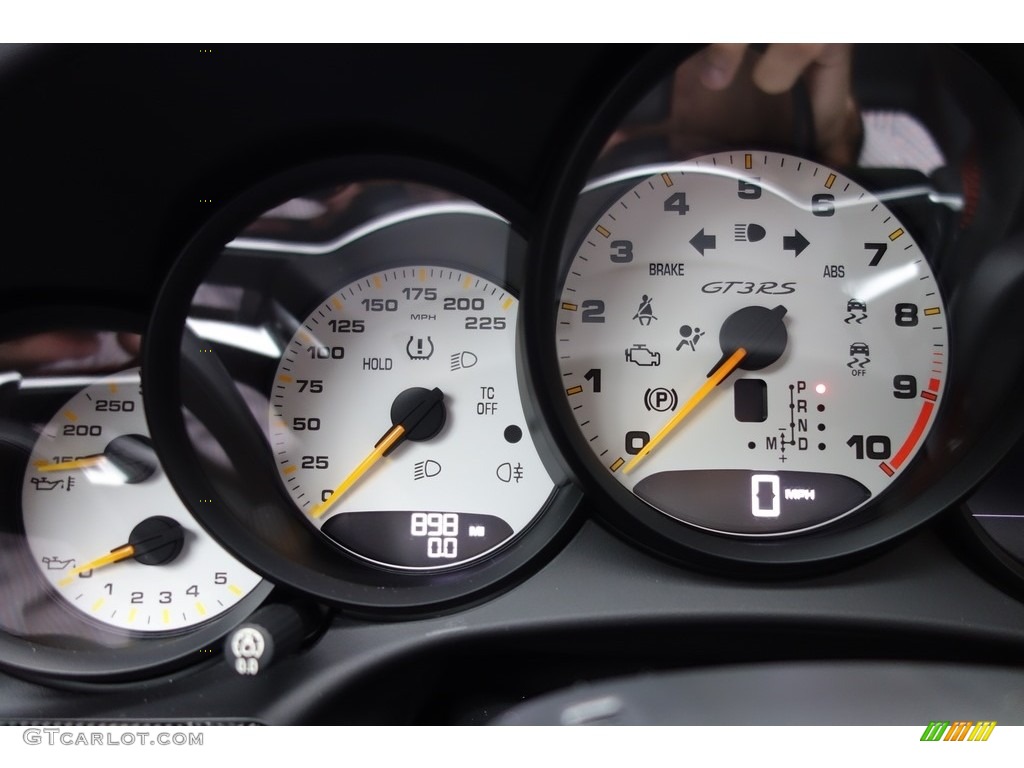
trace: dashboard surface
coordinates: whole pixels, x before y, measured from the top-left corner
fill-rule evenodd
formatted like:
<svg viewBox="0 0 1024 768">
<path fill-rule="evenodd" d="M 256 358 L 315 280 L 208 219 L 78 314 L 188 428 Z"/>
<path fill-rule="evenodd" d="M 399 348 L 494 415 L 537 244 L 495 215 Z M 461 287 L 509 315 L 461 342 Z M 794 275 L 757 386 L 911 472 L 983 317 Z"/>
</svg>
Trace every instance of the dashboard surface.
<svg viewBox="0 0 1024 768">
<path fill-rule="evenodd" d="M 264 544 L 226 543 L 231 552 L 268 578 L 223 624 L 170 647 L 120 669 L 109 659 L 76 669 L 75 655 L 92 649 L 61 640 L 45 665 L 34 671 L 23 646 L 0 657 L 0 721 L 253 722 L 267 724 L 460 724 L 564 722 L 575 693 L 546 711 L 516 711 L 516 704 L 587 683 L 601 684 L 591 696 L 638 696 L 634 722 L 660 722 L 644 706 L 656 698 L 643 680 L 708 704 L 672 714 L 679 723 L 929 722 L 937 706 L 976 706 L 991 691 L 1000 723 L 1024 724 L 1020 660 L 1024 631 L 1017 528 L 982 527 L 970 514 L 1019 515 L 1022 405 L 1008 395 L 1020 356 L 1007 354 L 1003 372 L 985 348 L 963 356 L 954 402 L 981 424 L 977 434 L 960 425 L 940 437 L 983 446 L 963 455 L 950 446 L 951 479 L 920 474 L 914 491 L 929 507 L 902 524 L 862 540 L 852 522 L 849 545 L 790 557 L 777 542 L 778 556 L 739 557 L 731 545 L 694 552 L 692 537 L 665 542 L 627 516 L 579 459 L 567 460 L 573 441 L 544 423 L 565 422 L 537 391 L 547 373 L 519 374 L 530 422 L 561 499 L 489 565 L 431 574 L 430 598 L 401 594 L 410 576 L 356 561 L 328 575 L 381 593 L 376 602 L 330 586 L 305 590 L 318 566 L 275 569 Z M 528 304 L 560 258 L 558 238 L 610 114 L 659 115 L 657 103 L 635 103 L 665 67 L 697 49 L 636 46 L 219 46 L 68 46 L 11 47 L 0 61 L 0 90 L 7 114 L 0 205 L 6 224 L 0 295 L 0 340 L 97 323 L 145 334 L 145 360 L 178 359 L 177 339 L 152 317 L 167 306 L 177 260 L 213 227 L 238 210 L 235 201 L 272 178 L 328 163 L 361 168 L 377 157 L 406 158 L 413 167 L 440 169 L 437 183 L 479 193 L 474 201 L 496 211 L 525 242 L 516 264 L 521 314 L 541 327 L 541 312 Z M 293 608 L 294 650 L 255 675 L 239 675 L 225 657 L 223 636 L 263 599 Z M 986 301 L 1021 303 L 1020 189 L 1005 186 L 1004 207 L 983 197 L 999 242 L 977 242 L 1007 259 L 1002 288 L 945 291 L 964 329 Z M 1021 94 L 1020 47 L 970 47 L 964 50 L 998 87 Z M 179 412 L 161 398 L 162 414 L 147 413 L 163 463 L 176 466 L 175 487 L 194 511 L 202 504 L 184 491 L 190 465 L 165 452 L 185 444 L 160 442 Z M 784 678 L 798 691 L 774 712 L 739 705 L 745 691 L 770 691 Z M 855 72 L 869 86 L 900 47 L 890 46 Z M 5 497 L 1 532 L 20 530 L 20 502 Z M 207 530 L 219 537 L 238 520 L 198 510 Z M 884 687 L 897 692 L 884 713 L 870 703 Z M 1019 326 L 1003 327 L 999 342 L 1019 346 Z M 892 96 L 864 87 L 860 99 L 884 104 Z M 1005 151 L 1011 165 L 1024 156 L 1012 134 Z M 977 401 L 1009 403 L 993 418 Z M 598 171 L 611 174 L 620 158 L 609 152 Z M 21 476 L 4 478 L 0 488 L 20 487 Z M 346 283 L 323 284 L 324 298 Z M 915 221 L 925 242 L 935 233 Z"/>
</svg>

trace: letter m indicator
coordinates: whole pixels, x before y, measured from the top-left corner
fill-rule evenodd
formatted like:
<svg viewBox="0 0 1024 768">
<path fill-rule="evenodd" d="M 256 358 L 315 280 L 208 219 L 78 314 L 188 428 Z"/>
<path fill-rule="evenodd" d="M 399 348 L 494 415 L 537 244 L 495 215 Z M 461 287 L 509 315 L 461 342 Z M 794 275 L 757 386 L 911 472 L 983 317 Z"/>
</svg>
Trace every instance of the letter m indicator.
<svg viewBox="0 0 1024 768">
<path fill-rule="evenodd" d="M 922 741 L 940 741 L 950 725 L 950 721 L 931 721 L 926 728 L 920 739 Z"/>
</svg>

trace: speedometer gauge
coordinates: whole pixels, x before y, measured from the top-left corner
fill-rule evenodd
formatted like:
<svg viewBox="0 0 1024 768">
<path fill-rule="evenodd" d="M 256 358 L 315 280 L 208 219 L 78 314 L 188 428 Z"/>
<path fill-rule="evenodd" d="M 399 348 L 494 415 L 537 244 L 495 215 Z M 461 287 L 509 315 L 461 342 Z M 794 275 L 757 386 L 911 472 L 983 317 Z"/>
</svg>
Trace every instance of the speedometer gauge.
<svg viewBox="0 0 1024 768">
<path fill-rule="evenodd" d="M 321 161 L 265 181 L 215 217 L 186 250 L 155 311 L 147 349 L 157 370 L 147 367 L 146 394 L 169 407 L 152 409 L 154 436 L 179 450 L 168 471 L 183 497 L 200 499 L 199 520 L 232 551 L 272 580 L 356 612 L 435 611 L 509 582 L 532 559 L 554 551 L 555 537 L 567 524 L 581 496 L 566 476 L 538 417 L 536 401 L 520 391 L 520 304 L 527 243 L 510 223 L 522 213 L 503 194 L 457 171 L 407 157 L 356 156 Z M 181 349 L 180 368 L 159 374 L 167 348 Z M 507 216 L 477 203 L 477 198 L 507 208 Z"/>
<path fill-rule="evenodd" d="M 428 266 L 409 266 L 375 273 L 352 282 L 324 300 L 302 323 L 286 347 L 277 371 L 269 409 L 269 432 L 282 482 L 304 517 L 337 545 L 374 563 L 409 569 L 436 569 L 466 563 L 496 549 L 525 528 L 544 506 L 554 487 L 527 432 L 514 369 L 514 332 L 519 302 L 503 288 L 466 270 Z"/>
<path fill-rule="evenodd" d="M 609 204 L 582 239 L 563 279 L 555 333 L 564 394 L 578 429 L 602 472 L 643 502 L 671 518 L 716 533 L 743 536 L 789 535 L 823 525 L 872 503 L 894 483 L 919 452 L 940 405 L 949 363 L 945 308 L 934 275 L 911 234 L 886 205 L 855 182 L 822 165 L 779 153 L 737 151 L 708 156 L 649 175 Z"/>
</svg>

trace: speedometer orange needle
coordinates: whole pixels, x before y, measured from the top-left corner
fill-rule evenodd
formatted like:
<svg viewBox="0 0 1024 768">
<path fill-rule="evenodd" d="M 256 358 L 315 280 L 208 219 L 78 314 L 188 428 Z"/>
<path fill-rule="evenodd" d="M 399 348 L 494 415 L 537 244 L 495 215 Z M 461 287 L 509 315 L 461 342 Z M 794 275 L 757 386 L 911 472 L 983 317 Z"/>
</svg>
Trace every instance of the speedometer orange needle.
<svg viewBox="0 0 1024 768">
<path fill-rule="evenodd" d="M 437 388 L 430 390 L 414 387 L 400 393 L 392 407 L 393 426 L 379 439 L 370 453 L 325 500 L 311 509 L 309 514 L 315 519 L 319 518 L 369 470 L 383 457 L 388 455 L 405 440 L 419 441 L 431 439 L 438 434 L 445 422 L 444 392 Z"/>
<path fill-rule="evenodd" d="M 310 513 L 313 518 L 319 518 L 350 488 L 371 468 L 383 457 L 386 452 L 400 440 L 405 433 L 405 429 L 400 423 L 388 430 L 370 453 L 343 481 L 324 501 L 313 507 Z"/>
<path fill-rule="evenodd" d="M 693 409 L 708 396 L 714 388 L 733 372 L 747 354 L 747 350 L 739 346 L 724 362 L 719 365 L 704 383 L 674 415 L 628 463 L 623 468 L 623 473 L 629 473 L 639 462 L 653 451 L 664 439 L 670 435 Z"/>
</svg>

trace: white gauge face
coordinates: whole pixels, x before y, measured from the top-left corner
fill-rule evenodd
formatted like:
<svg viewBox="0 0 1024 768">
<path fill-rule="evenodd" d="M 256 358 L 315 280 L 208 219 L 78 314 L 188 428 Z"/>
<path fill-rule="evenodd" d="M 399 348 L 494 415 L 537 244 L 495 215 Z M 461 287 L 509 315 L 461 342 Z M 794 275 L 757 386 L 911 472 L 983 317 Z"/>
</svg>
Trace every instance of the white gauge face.
<svg viewBox="0 0 1024 768">
<path fill-rule="evenodd" d="M 738 535 L 778 535 L 816 527 L 862 507 L 890 487 L 920 450 L 940 404 L 948 363 L 946 312 L 929 264 L 908 231 L 882 202 L 852 181 L 821 165 L 777 153 L 740 151 L 704 157 L 644 179 L 609 206 L 586 235 L 567 271 L 558 312 L 557 346 L 565 393 L 579 430 L 604 470 L 639 498 L 672 517 L 709 530 Z"/>
<path fill-rule="evenodd" d="M 504 289 L 468 271 L 432 266 L 414 266 L 383 271 L 353 282 L 326 299 L 302 323 L 288 345 L 276 373 L 270 409 L 270 435 L 283 482 L 299 510 L 332 541 L 364 559 L 399 569 L 434 569 L 452 567 L 487 555 L 517 535 L 544 509 L 554 484 L 536 451 L 527 428 L 517 383 L 514 340 L 518 301 Z"/>
<path fill-rule="evenodd" d="M 22 501 L 25 534 L 35 562 L 59 596 L 74 609 L 106 625 L 139 632 L 170 632 L 198 625 L 217 616 L 237 604 L 260 583 L 261 578 L 231 557 L 196 523 L 176 495 L 150 447 L 137 368 L 99 380 L 70 399 L 45 426 L 34 447 L 23 484 Z"/>
</svg>

